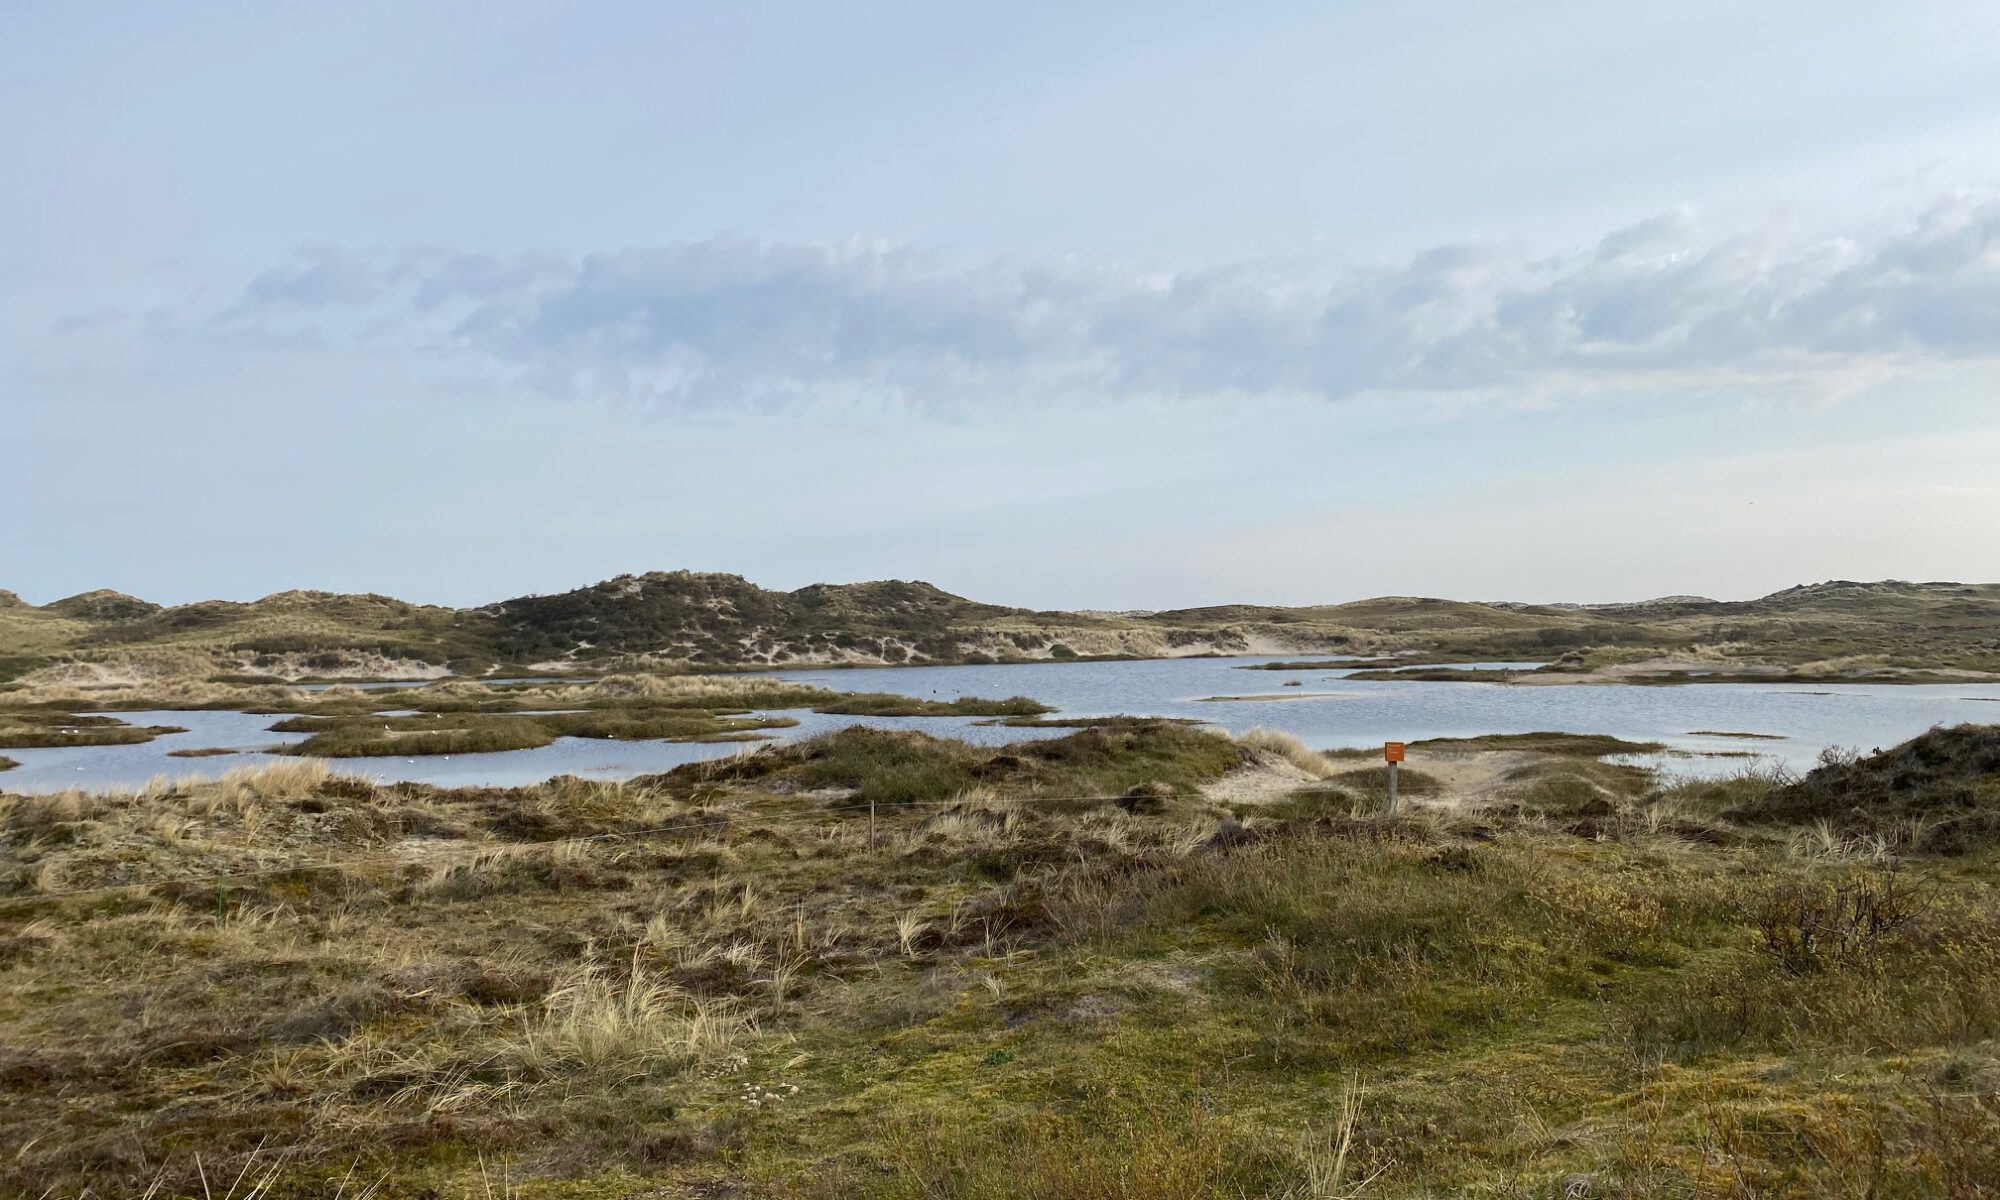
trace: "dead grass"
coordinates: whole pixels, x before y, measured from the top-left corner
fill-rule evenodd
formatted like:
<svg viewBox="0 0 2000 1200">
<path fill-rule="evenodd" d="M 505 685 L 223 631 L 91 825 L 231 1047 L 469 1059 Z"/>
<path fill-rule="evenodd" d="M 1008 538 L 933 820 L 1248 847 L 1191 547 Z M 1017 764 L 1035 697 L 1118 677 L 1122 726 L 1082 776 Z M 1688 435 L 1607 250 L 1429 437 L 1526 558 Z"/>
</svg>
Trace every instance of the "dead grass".
<svg viewBox="0 0 2000 1200">
<path fill-rule="evenodd" d="M 1325 754 L 1307 747 L 1296 735 L 1280 730 L 1256 727 L 1236 737 L 1238 743 L 1254 751 L 1272 755 L 1289 763 L 1315 778 L 1325 779 L 1336 775 L 1344 768 Z"/>
</svg>

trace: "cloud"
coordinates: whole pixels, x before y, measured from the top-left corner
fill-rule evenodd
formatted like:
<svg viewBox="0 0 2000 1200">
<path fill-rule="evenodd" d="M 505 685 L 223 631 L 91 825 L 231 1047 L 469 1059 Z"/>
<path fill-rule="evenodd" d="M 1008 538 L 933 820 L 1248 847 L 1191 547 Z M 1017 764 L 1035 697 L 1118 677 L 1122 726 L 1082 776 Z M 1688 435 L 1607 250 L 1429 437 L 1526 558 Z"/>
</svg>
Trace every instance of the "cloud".
<svg viewBox="0 0 2000 1200">
<path fill-rule="evenodd" d="M 1706 239 L 1691 213 L 1675 210 L 1611 232 L 1587 247 L 1550 257 L 1499 244 L 1444 244 L 1387 264 L 1300 255 L 1172 273 L 1071 260 L 958 262 L 899 243 L 778 244 L 735 237 L 618 252 L 497 256 L 429 248 L 395 251 L 312 250 L 255 278 L 221 311 L 193 317 L 183 327 L 200 334 L 392 344 L 560 395 L 611 396 L 677 406 L 768 407 L 835 399 L 945 406 L 1285 393 L 1337 398 L 1380 391 L 1530 391 L 1560 382 L 1666 390 L 1705 380 L 1827 380 L 1885 360 L 1989 358 L 2000 354 L 2000 200 L 1966 196 L 1941 202 L 1907 226 L 1864 237 L 1801 244 L 1770 231 Z"/>
</svg>

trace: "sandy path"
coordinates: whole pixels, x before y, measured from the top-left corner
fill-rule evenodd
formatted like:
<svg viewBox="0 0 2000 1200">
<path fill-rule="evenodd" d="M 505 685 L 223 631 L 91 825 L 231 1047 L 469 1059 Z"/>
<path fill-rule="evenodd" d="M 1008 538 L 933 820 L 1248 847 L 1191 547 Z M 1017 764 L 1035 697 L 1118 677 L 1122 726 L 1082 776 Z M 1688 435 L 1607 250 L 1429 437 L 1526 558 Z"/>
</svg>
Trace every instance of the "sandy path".
<svg viewBox="0 0 2000 1200">
<path fill-rule="evenodd" d="M 1490 801 L 1512 771 L 1548 756 L 1522 751 L 1477 751 L 1441 753 L 1413 753 L 1406 766 L 1438 781 L 1439 791 L 1405 797 L 1412 805 L 1430 808 L 1460 809 L 1478 807 Z M 1279 802 L 1299 789 L 1327 782 L 1277 754 L 1259 754 L 1252 764 L 1222 777 L 1204 789 L 1204 795 L 1218 803 L 1262 805 Z M 1358 760 L 1335 760 L 1341 771 L 1361 769 L 1375 764 Z"/>
</svg>

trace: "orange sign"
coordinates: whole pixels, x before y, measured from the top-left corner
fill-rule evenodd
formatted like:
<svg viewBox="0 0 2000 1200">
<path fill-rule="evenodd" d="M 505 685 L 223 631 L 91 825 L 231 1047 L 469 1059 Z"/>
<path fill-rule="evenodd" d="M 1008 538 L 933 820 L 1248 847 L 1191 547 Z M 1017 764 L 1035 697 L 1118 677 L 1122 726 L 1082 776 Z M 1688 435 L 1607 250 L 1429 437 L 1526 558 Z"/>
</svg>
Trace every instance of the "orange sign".
<svg viewBox="0 0 2000 1200">
<path fill-rule="evenodd" d="M 1386 742 L 1385 747 L 1385 762 L 1398 763 L 1405 761 L 1405 742 Z"/>
</svg>

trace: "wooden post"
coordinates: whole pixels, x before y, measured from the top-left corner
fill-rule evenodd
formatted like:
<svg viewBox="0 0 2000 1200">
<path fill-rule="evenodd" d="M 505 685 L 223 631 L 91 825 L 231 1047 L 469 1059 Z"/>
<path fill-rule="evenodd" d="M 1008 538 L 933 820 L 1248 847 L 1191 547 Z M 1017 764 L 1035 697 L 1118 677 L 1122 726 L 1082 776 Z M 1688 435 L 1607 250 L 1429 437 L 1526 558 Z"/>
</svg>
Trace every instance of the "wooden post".
<svg viewBox="0 0 2000 1200">
<path fill-rule="evenodd" d="M 1384 750 L 1387 774 L 1387 815 L 1395 816 L 1398 809 L 1398 766 L 1405 759 L 1406 745 L 1401 742 L 1386 742 Z"/>
<path fill-rule="evenodd" d="M 869 810 L 868 844 L 871 849 L 876 845 L 876 799 L 871 795 Z"/>
</svg>

